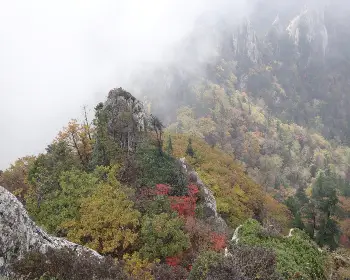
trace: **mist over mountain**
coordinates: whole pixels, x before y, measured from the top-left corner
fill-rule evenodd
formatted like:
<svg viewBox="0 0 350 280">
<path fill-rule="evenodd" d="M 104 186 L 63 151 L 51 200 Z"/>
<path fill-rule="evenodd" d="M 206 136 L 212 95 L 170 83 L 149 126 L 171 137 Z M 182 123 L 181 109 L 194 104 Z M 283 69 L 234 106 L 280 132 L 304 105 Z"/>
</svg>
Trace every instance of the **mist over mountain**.
<svg viewBox="0 0 350 280">
<path fill-rule="evenodd" d="M 50 143 L 52 139 L 71 117 L 80 118 L 83 104 L 89 106 L 92 116 L 95 103 L 104 98 L 108 90 L 116 86 L 127 87 L 130 73 L 142 67 L 141 65 L 163 61 L 162 54 L 191 30 L 194 22 L 199 15 L 208 10 L 224 10 L 228 7 L 234 7 L 238 14 L 245 14 L 249 11 L 243 1 L 235 1 L 234 5 L 228 0 L 213 1 L 209 0 L 179 1 L 170 0 L 164 1 L 154 0 L 146 2 L 138 0 L 124 1 L 99 1 L 93 0 L 72 2 L 65 0 L 53 4 L 42 0 L 30 1 L 16 0 L 1 4 L 0 17 L 0 75 L 1 79 L 0 86 L 1 106 L 0 115 L 0 129 L 2 134 L 0 153 L 0 165 L 3 169 L 22 154 L 36 154 L 42 151 L 42 147 Z M 20 134 L 27 135 L 24 145 Z"/>
<path fill-rule="evenodd" d="M 273 114 L 285 121 L 291 121 L 304 126 L 314 128 L 328 138 L 347 143 L 349 134 L 348 120 L 349 104 L 349 96 L 346 88 L 349 80 L 348 65 L 349 61 L 348 48 L 348 25 L 349 5 L 343 1 L 276 1 L 252 1 L 252 12 L 242 19 L 236 20 L 227 11 L 205 14 L 198 19 L 193 30 L 173 51 L 171 60 L 157 67 L 151 66 L 134 78 L 130 86 L 149 98 L 155 98 L 154 108 L 159 114 L 163 109 L 165 121 L 170 121 L 169 108 L 175 105 L 174 112 L 180 104 L 187 104 L 190 98 L 188 92 L 195 82 L 202 79 L 218 82 L 208 68 L 213 67 L 222 59 L 236 63 L 232 71 L 237 78 L 235 88 L 248 93 L 251 98 L 262 98 Z M 278 86 L 283 92 L 276 92 L 272 85 Z M 321 127 L 316 127 L 319 119 L 322 123 Z"/>
<path fill-rule="evenodd" d="M 0 275 L 14 279 L 94 280 L 99 279 L 150 280 L 224 280 L 287 279 L 337 280 L 350 278 L 350 79 L 350 5 L 345 0 L 325 1 L 308 0 L 184 1 L 64 1 L 52 6 L 46 1 L 17 1 L 6 4 L 0 12 L 0 55 L 5 63 L 0 64 L 1 83 L 0 129 L 2 133 L 0 149 L 0 169 L 18 156 L 9 167 L 0 172 L 0 230 Z"/>
</svg>

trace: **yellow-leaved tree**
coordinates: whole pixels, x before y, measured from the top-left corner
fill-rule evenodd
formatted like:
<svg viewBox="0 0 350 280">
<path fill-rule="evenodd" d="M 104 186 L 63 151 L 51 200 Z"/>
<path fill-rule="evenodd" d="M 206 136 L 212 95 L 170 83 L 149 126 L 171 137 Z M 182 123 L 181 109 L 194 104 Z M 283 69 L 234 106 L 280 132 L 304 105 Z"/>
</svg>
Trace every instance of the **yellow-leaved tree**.
<svg viewBox="0 0 350 280">
<path fill-rule="evenodd" d="M 35 156 L 27 156 L 22 158 L 17 159 L 8 169 L 3 172 L 0 172 L 0 185 L 1 185 L 11 192 L 16 195 L 19 200 L 23 203 L 25 202 L 25 196 L 31 187 L 27 181 L 28 172 L 31 166 L 35 160 Z"/>
<path fill-rule="evenodd" d="M 201 139 L 193 137 L 192 143 L 195 157 L 186 156 L 186 144 L 188 137 L 179 134 L 172 136 L 174 155 L 178 158 L 186 157 L 186 161 L 196 170 L 203 182 L 213 192 L 216 199 L 218 211 L 229 224 L 233 228 L 238 226 L 248 218 L 253 217 L 259 217 L 263 211 L 264 195 L 262 188 L 249 178 L 244 172 L 241 166 L 234 160 L 232 155 L 226 153 L 217 148 L 211 146 Z"/>
<path fill-rule="evenodd" d="M 92 139 L 92 127 L 88 123 L 80 124 L 77 120 L 73 119 L 68 123 L 67 127 L 64 127 L 62 131 L 57 135 L 56 141 L 63 141 L 75 152 L 79 159 L 81 163 L 86 168 L 91 158 L 93 140 Z"/>
<path fill-rule="evenodd" d="M 87 246 L 103 254 L 109 254 L 113 256 L 121 256 L 125 253 L 129 252 L 129 250 L 136 241 L 138 237 L 137 228 L 139 224 L 140 212 L 134 209 L 134 203 L 128 197 L 129 189 L 121 185 L 111 173 L 116 170 L 112 168 L 107 181 L 99 183 L 91 196 L 83 199 L 80 208 L 80 217 L 63 225 L 68 231 L 68 238 L 73 241 Z"/>
</svg>

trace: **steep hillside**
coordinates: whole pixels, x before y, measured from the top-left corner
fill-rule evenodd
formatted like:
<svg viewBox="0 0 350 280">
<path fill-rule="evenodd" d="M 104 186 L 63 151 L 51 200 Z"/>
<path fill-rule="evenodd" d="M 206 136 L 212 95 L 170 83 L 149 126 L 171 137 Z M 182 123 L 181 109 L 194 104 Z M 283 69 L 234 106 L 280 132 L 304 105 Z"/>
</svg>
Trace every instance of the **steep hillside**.
<svg viewBox="0 0 350 280">
<path fill-rule="evenodd" d="M 189 133 L 194 123 L 192 119 L 201 119 L 200 125 L 195 124 L 195 133 L 202 137 L 206 136 L 216 129 L 216 141 L 220 141 L 221 148 L 234 153 L 236 157 L 252 169 L 250 173 L 258 182 L 269 187 L 285 185 L 295 188 L 308 186 L 318 171 L 328 166 L 338 175 L 348 180 L 349 164 L 347 147 L 349 100 L 347 85 L 348 76 L 346 31 L 348 10 L 346 4 L 339 0 L 327 5 L 323 2 L 301 1 L 289 4 L 282 0 L 280 5 L 274 1 L 266 1 L 247 19 L 238 26 L 223 15 L 212 15 L 209 21 L 202 17 L 193 32 L 185 41 L 186 50 L 180 49 L 174 63 L 143 73 L 143 77 L 135 77 L 135 82 L 149 101 L 153 112 L 157 112 L 167 124 L 182 121 L 184 128 L 177 128 Z M 200 52 L 203 46 L 212 48 L 212 52 L 201 59 L 183 60 L 181 55 L 189 49 Z"/>
<path fill-rule="evenodd" d="M 348 142 L 348 115 L 349 109 L 348 76 L 347 31 L 349 10 L 346 2 L 338 0 L 330 2 L 316 1 L 296 1 L 292 3 L 269 1 L 257 1 L 257 7 L 250 16 L 238 24 L 223 14 L 213 14 L 208 21 L 204 16 L 198 22 L 192 34 L 184 40 L 185 49 L 179 48 L 174 62 L 143 74 L 142 78 L 135 78 L 136 85 L 148 99 L 148 104 L 152 111 L 158 113 L 169 126 L 171 133 L 186 133 L 194 137 L 198 137 L 230 154 L 242 163 L 245 172 L 280 202 L 285 201 L 294 215 L 294 224 L 301 228 L 306 228 L 310 235 L 322 245 L 337 246 L 341 243 L 348 244 L 347 226 L 349 219 L 347 204 L 350 187 L 350 162 Z M 194 53 L 202 51 L 202 47 L 212 51 L 185 61 L 181 55 L 189 49 Z M 336 197 L 324 208 L 313 205 L 324 196 Z M 297 190 L 305 196 L 308 203 L 292 201 Z M 315 190 L 325 184 L 329 186 L 320 192 Z M 305 206 L 304 211 L 295 211 L 300 206 Z M 317 217 L 312 225 L 309 217 Z M 329 236 L 323 236 L 327 231 Z"/>
<path fill-rule="evenodd" d="M 234 161 L 233 156 L 224 152 L 217 148 L 211 147 L 204 141 L 199 138 L 192 138 L 188 136 L 178 134 L 171 136 L 174 149 L 174 155 L 177 157 L 185 156 L 188 145 L 188 139 L 192 139 L 192 145 L 194 152 L 194 157 L 186 156 L 188 162 L 196 170 L 203 181 L 214 193 L 217 203 L 218 211 L 228 222 L 231 226 L 236 227 L 248 218 L 253 217 L 265 223 L 273 224 L 280 230 L 286 230 L 290 225 L 290 214 L 287 208 L 276 201 L 267 194 L 265 194 L 263 188 L 257 184 L 247 176 L 240 165 Z"/>
<path fill-rule="evenodd" d="M 232 156 L 208 144 L 200 138 L 191 138 L 187 135 L 177 135 L 164 134 L 162 123 L 153 115 L 148 116 L 140 103 L 129 93 L 121 89 L 111 90 L 106 102 L 96 105 L 96 118 L 92 123 L 85 118 L 83 124 L 74 119 L 60 133 L 44 153 L 34 157 L 26 157 L 17 161 L 7 170 L 1 173 L 0 182 L 24 203 L 31 217 L 41 226 L 50 233 L 88 247 L 104 256 L 108 256 L 120 261 L 115 269 L 122 267 L 124 273 L 133 279 L 166 279 L 167 273 L 174 274 L 175 279 L 184 279 L 191 269 L 192 263 L 204 252 L 209 250 L 222 254 L 235 227 L 251 217 L 274 227 L 276 231 L 287 231 L 291 222 L 289 209 L 264 193 L 262 188 L 248 177 Z M 64 279 L 55 266 L 43 265 L 41 260 L 62 258 L 68 253 L 53 246 L 52 250 L 33 247 L 30 242 L 35 234 L 24 228 L 21 232 L 30 238 L 18 238 L 15 231 L 0 236 L 3 243 L 15 241 L 18 248 L 24 248 L 19 255 L 13 254 L 5 260 L 6 270 L 34 279 L 41 273 Z M 22 220 L 32 223 L 27 217 L 13 221 L 18 228 L 23 229 Z M 2 214 L 0 221 L 1 228 L 8 225 Z M 76 266 L 87 265 L 77 257 Z M 71 265 L 64 263 L 66 270 L 72 269 Z"/>
<path fill-rule="evenodd" d="M 204 15 L 197 21 L 193 32 L 175 47 L 172 58 L 164 64 L 141 71 L 134 76 L 133 86 L 146 102 L 141 102 L 128 92 L 120 88 L 111 90 L 105 102 L 97 104 L 93 122 L 83 115 L 83 121 L 73 120 L 64 128 L 42 154 L 19 159 L 8 169 L 0 173 L 0 184 L 15 195 L 24 205 L 33 220 L 51 234 L 91 248 L 103 256 L 115 259 L 115 266 L 107 261 L 92 267 L 99 272 L 111 269 L 113 277 L 133 280 L 234 279 L 345 279 L 350 276 L 350 140 L 349 48 L 350 12 L 344 0 L 326 1 L 253 1 L 255 10 L 240 23 L 230 17 L 230 11 Z M 68 279 L 72 271 L 85 271 L 75 279 L 93 279 L 95 274 L 85 272 L 91 261 L 62 250 L 33 251 L 24 243 L 25 250 L 7 264 L 18 277 Z M 0 234 L 2 244 L 9 236 Z M 0 229 L 5 222 L 0 212 Z M 5 259 L 0 255 L 0 271 Z M 56 263 L 62 262 L 64 274 Z"/>
<path fill-rule="evenodd" d="M 349 134 L 348 122 L 349 96 L 347 87 L 349 79 L 348 32 L 350 11 L 345 0 L 337 0 L 332 2 L 322 1 L 271 1 L 255 1 L 253 13 L 239 24 L 231 19 L 229 11 L 204 17 L 198 22 L 193 31 L 177 50 L 172 63 L 156 69 L 148 69 L 135 78 L 135 82 L 143 95 L 156 101 L 153 108 L 169 120 L 174 116 L 172 112 L 163 108 L 175 108 L 185 104 L 190 106 L 193 99 L 187 94 L 198 80 L 205 79 L 221 86 L 230 94 L 236 89 L 247 93 L 250 99 L 255 103 L 262 99 L 271 114 L 285 122 L 292 122 L 318 132 L 327 138 L 347 143 Z M 189 57 L 188 53 L 200 54 L 207 49 L 203 55 Z"/>
</svg>

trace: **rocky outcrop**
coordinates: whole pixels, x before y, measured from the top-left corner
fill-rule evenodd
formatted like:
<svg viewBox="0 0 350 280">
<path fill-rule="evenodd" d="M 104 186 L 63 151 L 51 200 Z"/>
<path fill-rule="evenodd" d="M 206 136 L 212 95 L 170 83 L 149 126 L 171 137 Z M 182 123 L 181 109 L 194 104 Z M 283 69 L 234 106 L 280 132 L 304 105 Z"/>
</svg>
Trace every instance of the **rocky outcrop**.
<svg viewBox="0 0 350 280">
<path fill-rule="evenodd" d="M 247 18 L 237 29 L 237 30 L 233 35 L 232 39 L 233 55 L 236 60 L 240 60 L 243 58 L 247 59 L 250 63 L 255 64 L 261 62 L 261 54 L 259 50 L 259 41 L 255 31 L 252 26 L 250 21 Z"/>
<path fill-rule="evenodd" d="M 141 132 L 145 131 L 147 122 L 147 115 L 142 102 L 138 100 L 128 92 L 120 88 L 110 90 L 107 100 L 104 105 L 103 108 L 107 118 L 108 131 L 115 141 L 120 143 L 120 148 L 130 151 L 134 150 L 139 140 Z"/>
<path fill-rule="evenodd" d="M 324 15 L 324 11 L 318 10 L 305 9 L 302 13 L 295 17 L 290 23 L 287 28 L 287 31 L 295 44 L 300 47 L 302 47 L 301 43 L 302 44 L 307 44 L 311 49 L 311 54 L 316 54 L 324 58 L 328 44 L 328 33 L 327 29 L 325 25 Z"/>
<path fill-rule="evenodd" d="M 216 200 L 213 193 L 203 182 L 200 178 L 197 172 L 193 171 L 190 166 L 187 165 L 185 158 L 180 158 L 179 163 L 184 173 L 187 174 L 189 183 L 194 184 L 198 186 L 203 196 L 204 211 L 204 215 L 207 223 L 210 225 L 218 232 L 226 233 L 228 231 L 228 227 L 226 223 L 223 219 L 219 214 L 217 210 Z"/>
<path fill-rule="evenodd" d="M 10 263 L 22 257 L 26 253 L 30 251 L 38 250 L 44 253 L 48 248 L 57 249 L 67 248 L 73 250 L 79 254 L 86 253 L 98 258 L 103 258 L 97 252 L 74 243 L 68 241 L 64 239 L 51 236 L 37 226 L 30 218 L 23 205 L 18 201 L 16 197 L 9 192 L 4 188 L 0 186 L 0 276 L 8 276 L 11 272 L 9 267 Z"/>
<path fill-rule="evenodd" d="M 203 205 L 204 203 L 204 214 L 206 221 L 209 224 L 218 232 L 223 232 L 223 233 L 228 231 L 228 227 L 226 223 L 217 211 L 217 207 L 215 198 L 211 190 L 207 188 L 200 178 L 196 172 L 190 170 L 189 175 L 189 179 L 190 183 L 193 183 L 197 185 L 201 191 L 202 195 L 203 193 L 204 200 Z"/>
</svg>

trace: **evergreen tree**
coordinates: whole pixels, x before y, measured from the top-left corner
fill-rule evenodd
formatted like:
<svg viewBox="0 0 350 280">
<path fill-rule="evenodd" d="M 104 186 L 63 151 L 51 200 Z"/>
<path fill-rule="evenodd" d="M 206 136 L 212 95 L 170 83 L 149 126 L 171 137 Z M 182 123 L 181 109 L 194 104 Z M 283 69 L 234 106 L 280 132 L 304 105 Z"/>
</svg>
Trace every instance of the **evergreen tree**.
<svg viewBox="0 0 350 280">
<path fill-rule="evenodd" d="M 303 217 L 305 216 L 305 212 L 307 212 L 309 200 L 307 196 L 306 197 L 305 189 L 301 188 L 299 188 L 296 193 L 297 194 L 293 197 L 289 197 L 286 201 L 285 203 L 294 216 L 294 219 L 292 223 L 294 228 L 305 229 L 305 225 L 303 221 Z"/>
<path fill-rule="evenodd" d="M 331 250 L 337 249 L 338 245 L 338 238 L 339 240 L 340 231 L 337 222 L 333 219 L 329 218 L 324 220 L 323 220 L 320 226 L 320 228 L 316 235 L 316 242 L 321 246 L 329 246 Z"/>
<path fill-rule="evenodd" d="M 301 187 L 297 189 L 297 191 L 295 196 L 299 203 L 299 206 L 302 206 L 308 203 L 309 201 L 309 200 L 305 192 L 305 189 Z"/>
<path fill-rule="evenodd" d="M 103 106 L 103 103 L 99 103 L 95 109 L 95 117 L 94 124 L 95 126 L 94 145 L 92 153 L 92 158 L 90 164 L 90 169 L 93 170 L 97 166 L 108 166 L 111 162 L 111 161 L 117 157 L 119 150 L 119 148 L 116 142 L 115 143 L 108 134 L 108 118 Z"/>
<path fill-rule="evenodd" d="M 294 228 L 304 229 L 305 227 L 304 223 L 302 219 L 301 212 L 299 212 L 301 211 L 297 212 L 292 223 Z"/>
<path fill-rule="evenodd" d="M 194 157 L 194 153 L 195 155 L 192 145 L 192 140 L 190 137 L 188 140 L 188 145 L 186 150 L 186 154 L 192 157 Z"/>
<path fill-rule="evenodd" d="M 163 130 L 164 126 L 160 120 L 155 116 L 151 115 L 150 124 L 150 125 L 152 129 L 156 134 L 157 142 L 157 146 L 160 153 L 161 155 L 163 152 L 163 137 L 162 139 L 163 134 Z"/>
<path fill-rule="evenodd" d="M 173 153 L 173 149 L 171 136 L 169 136 L 166 148 L 166 152 L 170 155 L 174 154 Z"/>
<path fill-rule="evenodd" d="M 312 190 L 312 199 L 316 209 L 317 213 L 317 220 L 314 226 L 317 231 L 315 238 L 317 243 L 321 246 L 328 245 L 331 249 L 335 249 L 338 245 L 339 233 L 339 228 L 337 222 L 331 217 L 334 215 L 337 208 L 338 200 L 336 191 L 336 187 L 334 175 L 328 170 L 325 172 L 321 172 L 318 176 Z"/>
</svg>

